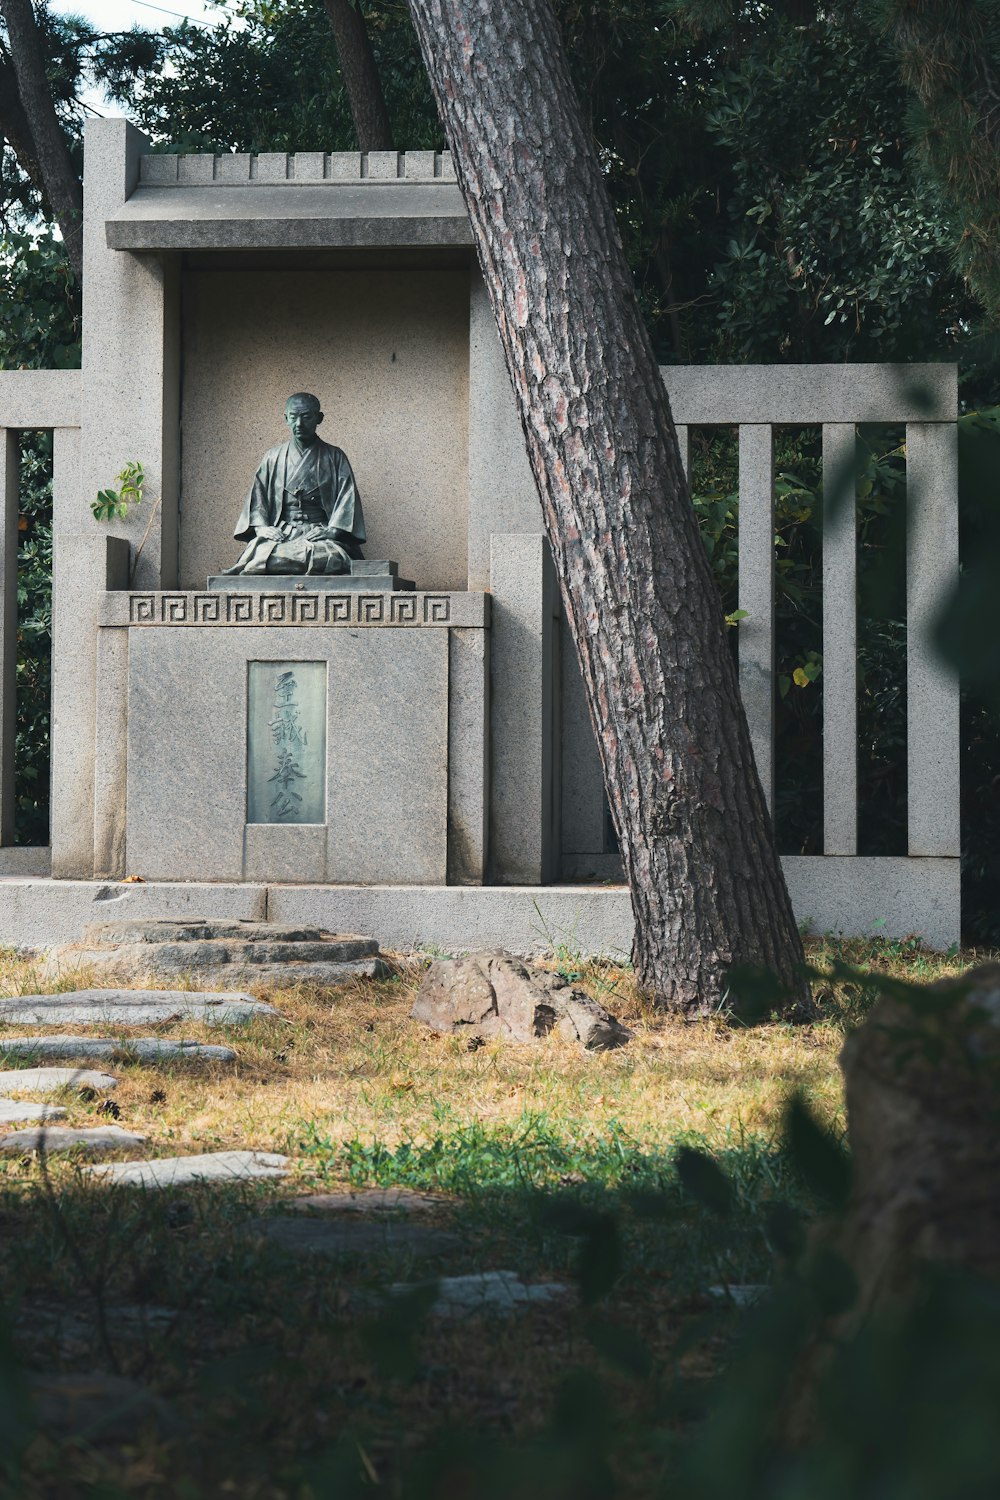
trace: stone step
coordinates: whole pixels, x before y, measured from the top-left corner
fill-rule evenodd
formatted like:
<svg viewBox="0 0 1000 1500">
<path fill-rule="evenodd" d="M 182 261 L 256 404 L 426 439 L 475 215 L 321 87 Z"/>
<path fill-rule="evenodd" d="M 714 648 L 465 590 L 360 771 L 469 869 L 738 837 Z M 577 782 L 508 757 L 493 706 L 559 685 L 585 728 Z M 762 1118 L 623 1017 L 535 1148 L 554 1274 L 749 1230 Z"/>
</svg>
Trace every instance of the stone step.
<svg viewBox="0 0 1000 1500">
<path fill-rule="evenodd" d="M 113 1039 L 58 1035 L 35 1037 L 0 1038 L 0 1056 L 44 1057 L 70 1060 L 90 1058 L 146 1062 L 173 1061 L 177 1060 L 227 1062 L 236 1061 L 237 1053 L 229 1047 L 199 1043 L 192 1040 L 151 1037 Z"/>
<path fill-rule="evenodd" d="M 242 992 L 193 993 L 188 991 L 100 989 L 93 988 L 54 995 L 25 995 L 0 999 L 0 1022 L 10 1025 L 69 1025 L 78 1026 L 145 1025 L 184 1020 L 199 1020 L 209 1025 L 242 1024 L 258 1017 L 279 1018 L 280 1012 Z"/>
<path fill-rule="evenodd" d="M 248 1222 L 244 1232 L 292 1254 L 342 1256 L 367 1256 L 373 1253 L 395 1253 L 411 1258 L 433 1257 L 455 1251 L 462 1246 L 457 1236 L 430 1226 L 395 1220 L 350 1222 L 342 1220 L 297 1215 L 293 1217 L 259 1217 Z"/>
<path fill-rule="evenodd" d="M 253 968 L 262 963 L 274 964 L 299 961 L 337 963 L 371 967 L 376 955 L 355 951 L 358 944 L 314 941 L 289 942 L 257 941 L 238 942 L 229 938 L 192 941 L 155 943 L 145 942 L 112 948 L 78 948 L 72 954 L 73 963 L 127 968 L 145 972 L 184 972 L 225 965 Z M 64 966 L 71 955 L 64 951 L 61 960 Z"/>
<path fill-rule="evenodd" d="M 288 988 L 300 983 L 329 987 L 334 987 L 359 978 L 368 979 L 382 977 L 387 971 L 381 961 L 362 963 L 302 963 L 256 964 L 244 967 L 228 966 L 196 972 L 191 976 L 199 982 L 215 986 L 221 986 L 234 982 L 279 988 Z"/>
<path fill-rule="evenodd" d="M 12 1132 L 0 1137 L 0 1155 L 21 1155 L 43 1151 L 47 1154 L 70 1151 L 77 1151 L 87 1155 L 99 1155 L 113 1151 L 142 1149 L 147 1143 L 146 1138 L 112 1125 L 88 1128 L 77 1128 L 47 1125 Z"/>
<path fill-rule="evenodd" d="M 67 1110 L 49 1105 L 0 1097 L 0 1124 L 4 1125 L 57 1120 L 65 1118 Z"/>
<path fill-rule="evenodd" d="M 200 1182 L 231 1183 L 254 1179 L 277 1179 L 287 1175 L 290 1163 L 287 1156 L 268 1152 L 240 1150 L 101 1165 L 86 1169 L 88 1174 L 118 1184 L 152 1189 L 169 1188 Z"/>
<path fill-rule="evenodd" d="M 110 1074 L 84 1068 L 58 1067 L 41 1067 L 0 1072 L 0 1098 L 22 1093 L 51 1093 L 63 1088 L 89 1089 L 99 1092 L 110 1092 L 117 1087 L 119 1080 Z"/>
<path fill-rule="evenodd" d="M 297 1212 L 334 1215 L 347 1214 L 378 1217 L 387 1214 L 425 1213 L 449 1207 L 448 1200 L 402 1188 L 373 1188 L 311 1194 L 289 1199 L 285 1206 Z"/>
<path fill-rule="evenodd" d="M 344 948 L 343 954 L 333 955 L 347 958 L 360 958 L 378 953 L 378 944 L 375 939 L 351 934 L 333 934 L 320 927 L 249 921 L 214 921 L 195 919 L 184 921 L 129 919 L 88 923 L 83 929 L 82 946 L 96 948 L 144 943 L 215 941 L 298 943 L 328 943 Z"/>
<path fill-rule="evenodd" d="M 555 1282 L 527 1284 L 514 1271 L 495 1270 L 437 1279 L 434 1290 L 434 1299 L 428 1311 L 428 1316 L 444 1319 L 464 1319 L 470 1316 L 483 1315 L 506 1317 L 533 1306 L 571 1303 L 575 1297 L 575 1289 L 567 1284 Z M 389 1288 L 390 1296 L 395 1298 L 411 1294 L 418 1284 L 400 1283 Z"/>
</svg>

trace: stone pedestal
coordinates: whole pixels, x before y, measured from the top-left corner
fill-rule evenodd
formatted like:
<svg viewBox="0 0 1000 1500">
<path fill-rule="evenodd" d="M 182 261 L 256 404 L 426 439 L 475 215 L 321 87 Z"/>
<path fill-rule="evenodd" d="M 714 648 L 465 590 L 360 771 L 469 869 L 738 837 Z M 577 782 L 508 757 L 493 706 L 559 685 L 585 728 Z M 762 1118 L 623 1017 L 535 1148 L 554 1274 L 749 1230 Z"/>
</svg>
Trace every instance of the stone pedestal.
<svg viewBox="0 0 1000 1500">
<path fill-rule="evenodd" d="M 342 592 L 355 593 L 413 591 L 415 587 L 413 580 L 399 579 L 397 561 L 360 559 L 352 561 L 351 574 L 321 575 L 240 574 L 209 575 L 206 588 L 211 592 L 281 591 L 304 592 Z"/>
</svg>

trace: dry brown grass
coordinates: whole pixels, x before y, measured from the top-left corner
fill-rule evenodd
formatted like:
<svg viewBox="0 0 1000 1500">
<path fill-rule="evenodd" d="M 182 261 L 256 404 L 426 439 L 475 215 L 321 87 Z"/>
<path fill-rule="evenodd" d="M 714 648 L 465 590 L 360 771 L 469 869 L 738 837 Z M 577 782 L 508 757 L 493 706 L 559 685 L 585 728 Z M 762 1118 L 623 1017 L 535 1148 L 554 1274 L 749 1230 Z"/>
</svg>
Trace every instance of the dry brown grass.
<svg viewBox="0 0 1000 1500">
<path fill-rule="evenodd" d="M 114 1030 L 124 1049 L 115 1069 L 122 1081 L 114 1096 L 128 1127 L 148 1136 L 156 1154 L 241 1147 L 287 1150 L 307 1120 L 332 1141 L 418 1142 L 476 1121 L 489 1126 L 536 1114 L 576 1138 L 601 1134 L 612 1121 L 648 1148 L 664 1147 L 680 1135 L 698 1134 L 720 1147 L 746 1133 L 771 1135 L 791 1091 L 798 1090 L 831 1122 L 840 1122 L 842 1099 L 837 1060 L 844 1025 L 858 1005 L 848 986 L 835 986 L 825 998 L 823 1020 L 808 1026 L 774 1023 L 741 1028 L 720 1020 L 689 1022 L 656 1013 L 646 1004 L 629 972 L 597 964 L 584 965 L 580 982 L 635 1031 L 631 1045 L 615 1052 L 593 1055 L 553 1038 L 528 1048 L 497 1041 L 471 1052 L 461 1038 L 435 1036 L 407 1019 L 423 960 L 399 959 L 399 977 L 388 981 L 355 980 L 337 988 L 253 989 L 256 996 L 277 1006 L 283 1018 L 242 1028 L 211 1028 L 196 1022 L 140 1030 L 230 1044 L 238 1051 L 237 1064 L 146 1066 L 127 1062 L 128 1028 Z M 879 971 L 927 980 L 963 971 L 973 955 L 947 958 L 893 945 L 810 943 L 809 960 L 823 968 L 835 954 Z M 86 969 L 64 975 L 53 985 L 41 986 L 35 965 L 7 954 L 0 962 L 0 993 L 29 993 L 40 987 L 61 992 L 96 982 Z M 92 1119 L 100 1103 L 69 1096 L 70 1124 Z M 31 1027 L 8 1027 L 6 1035 L 30 1034 Z"/>
</svg>

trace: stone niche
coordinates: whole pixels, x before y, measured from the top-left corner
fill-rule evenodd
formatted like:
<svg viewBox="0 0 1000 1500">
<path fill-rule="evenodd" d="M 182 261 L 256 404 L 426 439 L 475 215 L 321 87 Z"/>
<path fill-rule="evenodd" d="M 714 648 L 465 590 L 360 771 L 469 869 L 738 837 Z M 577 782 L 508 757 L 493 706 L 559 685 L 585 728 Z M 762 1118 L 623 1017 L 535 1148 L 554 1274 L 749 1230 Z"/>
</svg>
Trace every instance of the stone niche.
<svg viewBox="0 0 1000 1500">
<path fill-rule="evenodd" d="M 178 583 L 194 590 L 238 556 L 233 525 L 262 454 L 288 436 L 282 416 L 287 395 L 300 389 L 314 392 L 323 402 L 325 418 L 319 434 L 348 453 L 365 509 L 368 557 L 398 559 L 401 574 L 426 589 L 460 590 L 468 586 L 467 548 L 469 268 L 412 263 L 366 270 L 338 259 L 320 269 L 313 253 L 302 267 L 243 270 L 228 257 L 220 267 L 197 256 L 182 277 L 182 357 Z"/>
</svg>

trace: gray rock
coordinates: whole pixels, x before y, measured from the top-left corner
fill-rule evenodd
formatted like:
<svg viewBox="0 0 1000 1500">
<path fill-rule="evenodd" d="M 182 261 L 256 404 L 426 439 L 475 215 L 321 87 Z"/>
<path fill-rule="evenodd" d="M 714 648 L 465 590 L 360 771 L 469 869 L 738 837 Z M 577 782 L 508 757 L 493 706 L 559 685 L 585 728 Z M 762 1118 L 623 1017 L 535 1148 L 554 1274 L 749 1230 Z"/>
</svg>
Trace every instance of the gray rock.
<svg viewBox="0 0 1000 1500">
<path fill-rule="evenodd" d="M 587 1050 L 600 1051 L 619 1047 L 629 1041 L 633 1034 L 580 989 L 568 985 L 560 976 L 497 951 L 458 959 L 436 959 L 425 973 L 410 1015 L 435 1031 L 485 1039 L 497 1037 L 520 1043 L 531 1043 L 551 1034 L 582 1043 Z"/>
<path fill-rule="evenodd" d="M 179 1436 L 181 1429 L 179 1419 L 168 1404 L 132 1380 L 100 1372 L 80 1374 L 35 1375 L 29 1380 L 34 1417 L 42 1429 L 59 1438 L 73 1438 L 96 1444 L 134 1441 L 138 1433 L 152 1424 L 163 1437 Z"/>
<path fill-rule="evenodd" d="M 0 1038 L 0 1055 L 72 1059 L 94 1058 L 151 1062 L 181 1060 L 227 1062 L 234 1061 L 237 1055 L 233 1049 L 224 1046 L 204 1044 L 189 1040 L 152 1037 L 113 1039 L 81 1037 L 70 1035 L 53 1035 L 38 1037 Z"/>
<path fill-rule="evenodd" d="M 393 1253 L 413 1257 L 429 1257 L 453 1252 L 461 1243 L 457 1237 L 427 1226 L 395 1221 L 378 1223 L 329 1221 L 302 1216 L 293 1218 L 263 1217 L 251 1220 L 246 1227 L 248 1232 L 293 1254 L 340 1256 L 366 1256 L 376 1253 Z"/>
<path fill-rule="evenodd" d="M 155 1189 L 181 1186 L 198 1182 L 232 1183 L 247 1180 L 280 1178 L 287 1174 L 289 1158 L 275 1153 L 243 1150 L 227 1151 L 146 1161 L 135 1161 L 97 1166 L 87 1169 L 88 1173 L 119 1184 Z"/>
<path fill-rule="evenodd" d="M 88 1155 L 97 1155 L 113 1151 L 140 1149 L 147 1144 L 146 1138 L 112 1125 L 89 1128 L 76 1128 L 46 1125 L 12 1132 L 0 1137 L 0 1155 L 19 1155 L 43 1151 L 47 1154 L 76 1150 Z"/>
<path fill-rule="evenodd" d="M 84 1068 L 58 1067 L 42 1067 L 0 1072 L 0 1097 L 24 1092 L 31 1093 L 50 1093 L 62 1088 L 69 1087 L 80 1089 L 88 1088 L 100 1092 L 107 1092 L 116 1088 L 119 1080 L 112 1075 Z"/>
<path fill-rule="evenodd" d="M 338 1193 L 326 1193 L 307 1195 L 289 1200 L 285 1206 L 300 1212 L 345 1213 L 364 1215 L 379 1215 L 389 1213 L 426 1212 L 442 1206 L 442 1201 L 431 1196 L 397 1188 L 383 1189 L 364 1189 Z"/>
<path fill-rule="evenodd" d="M 573 1299 L 575 1294 L 572 1288 L 560 1283 L 526 1284 L 515 1272 L 503 1270 L 440 1278 L 437 1282 L 435 1299 L 429 1310 L 429 1316 L 445 1319 L 481 1314 L 509 1316 L 530 1306 L 564 1303 Z M 416 1284 L 400 1283 L 390 1287 L 390 1296 L 400 1296 L 415 1290 Z"/>
<path fill-rule="evenodd" d="M 63 1109 L 43 1104 L 21 1101 L 0 1097 L 0 1125 L 13 1124 L 25 1122 L 52 1121 L 64 1118 L 67 1112 Z"/>
<path fill-rule="evenodd" d="M 108 988 L 79 990 L 56 995 L 30 995 L 0 999 L 0 1020 L 10 1025 L 144 1025 L 183 1020 L 200 1020 L 209 1025 L 241 1024 L 258 1017 L 277 1017 L 280 1012 L 243 992 L 191 993 L 185 991 L 127 990 Z"/>
</svg>

